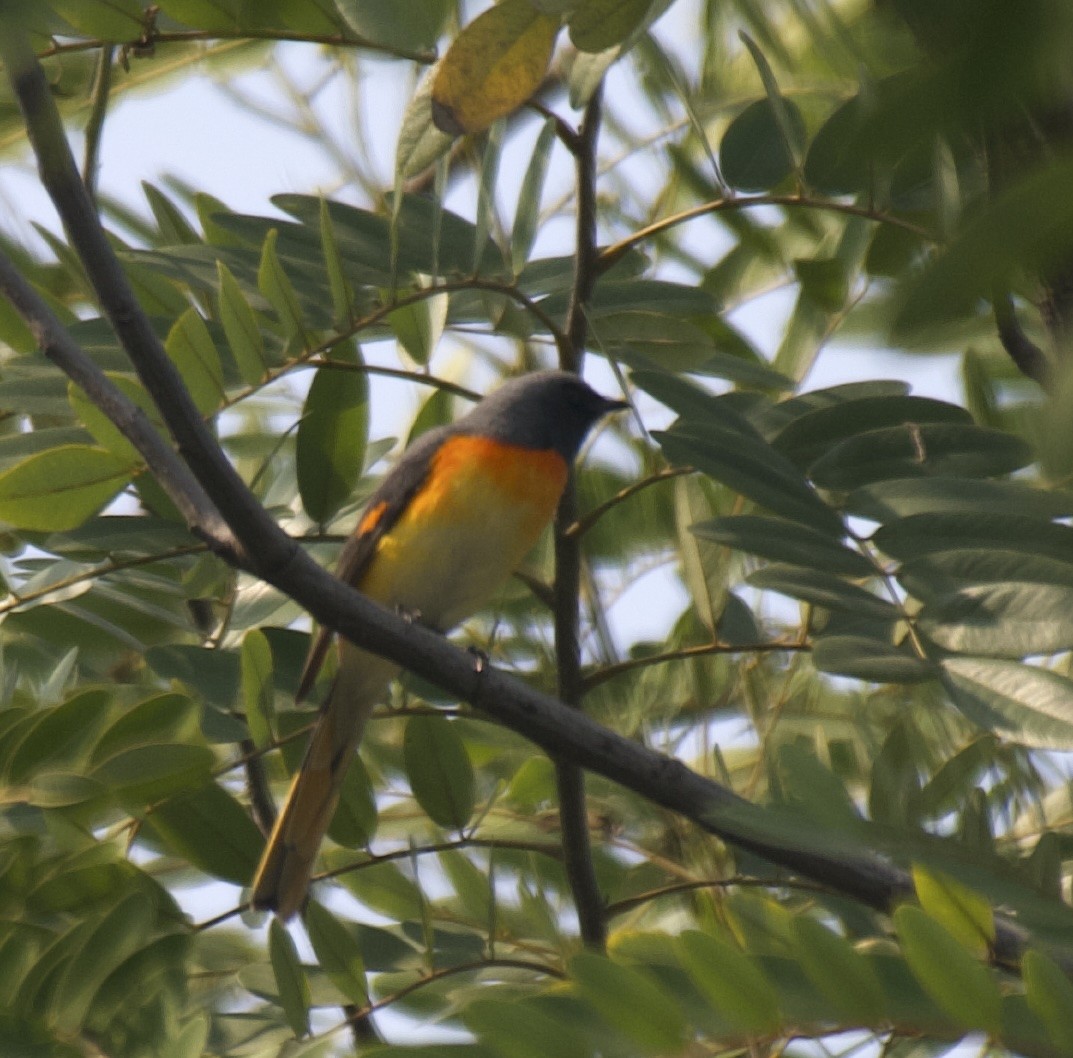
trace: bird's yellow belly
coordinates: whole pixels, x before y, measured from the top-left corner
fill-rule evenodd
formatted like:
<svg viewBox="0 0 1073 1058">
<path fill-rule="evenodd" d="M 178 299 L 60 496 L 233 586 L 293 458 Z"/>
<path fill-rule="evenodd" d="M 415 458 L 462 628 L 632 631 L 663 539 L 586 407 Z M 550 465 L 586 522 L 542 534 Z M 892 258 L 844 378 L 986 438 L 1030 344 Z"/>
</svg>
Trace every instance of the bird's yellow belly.
<svg viewBox="0 0 1073 1058">
<path fill-rule="evenodd" d="M 553 514 L 566 481 L 567 467 L 558 453 L 545 453 L 471 437 L 450 438 L 434 456 L 427 481 L 398 521 L 383 537 L 358 588 L 380 603 L 414 613 L 424 623 L 445 631 L 485 605 L 534 545 Z"/>
</svg>

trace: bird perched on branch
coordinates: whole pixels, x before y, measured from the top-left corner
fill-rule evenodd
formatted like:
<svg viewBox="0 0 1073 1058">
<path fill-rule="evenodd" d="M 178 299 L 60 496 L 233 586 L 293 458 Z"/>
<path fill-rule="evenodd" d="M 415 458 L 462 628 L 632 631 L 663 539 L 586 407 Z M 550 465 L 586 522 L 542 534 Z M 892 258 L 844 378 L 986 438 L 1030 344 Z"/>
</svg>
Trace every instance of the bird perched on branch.
<svg viewBox="0 0 1073 1058">
<path fill-rule="evenodd" d="M 601 396 L 573 374 L 555 371 L 530 374 L 505 383 L 455 423 L 426 433 L 409 448 L 373 494 L 340 559 L 338 576 L 378 603 L 412 615 L 428 626 L 445 632 L 482 607 L 525 557 L 553 516 L 568 479 L 570 467 L 587 433 L 600 418 L 627 405 Z M 288 919 L 302 906 L 315 858 L 336 807 L 345 773 L 360 741 L 366 720 L 399 666 L 341 640 L 337 673 L 314 728 L 306 754 L 270 837 L 253 883 L 251 904 Z M 298 700 L 308 694 L 332 644 L 332 633 L 322 629 L 314 639 L 298 691 Z"/>
</svg>

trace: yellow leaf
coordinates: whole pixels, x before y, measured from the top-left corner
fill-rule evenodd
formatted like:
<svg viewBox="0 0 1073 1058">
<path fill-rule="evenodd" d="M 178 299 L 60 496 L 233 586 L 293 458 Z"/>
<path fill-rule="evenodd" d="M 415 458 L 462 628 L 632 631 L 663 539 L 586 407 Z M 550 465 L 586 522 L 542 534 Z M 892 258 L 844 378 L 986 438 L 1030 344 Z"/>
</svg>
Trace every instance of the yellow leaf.
<svg viewBox="0 0 1073 1058">
<path fill-rule="evenodd" d="M 479 132 L 521 105 L 536 91 L 546 71 L 560 26 L 560 18 L 536 10 L 527 0 L 503 0 L 465 27 L 444 56 L 433 82 L 432 95 L 433 122 L 443 131 L 455 135 Z"/>
</svg>

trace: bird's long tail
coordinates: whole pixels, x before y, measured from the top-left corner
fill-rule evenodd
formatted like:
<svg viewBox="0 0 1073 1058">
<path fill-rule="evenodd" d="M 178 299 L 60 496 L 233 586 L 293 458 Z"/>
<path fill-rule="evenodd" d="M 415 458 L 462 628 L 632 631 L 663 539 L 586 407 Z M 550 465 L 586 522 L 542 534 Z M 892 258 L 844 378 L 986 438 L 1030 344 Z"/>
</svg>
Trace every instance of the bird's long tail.
<svg viewBox="0 0 1073 1058">
<path fill-rule="evenodd" d="M 286 921 L 303 905 L 316 857 L 335 810 L 346 772 L 362 737 L 365 723 L 374 705 L 398 669 L 396 665 L 343 644 L 338 674 L 313 730 L 303 762 L 295 777 L 268 841 L 252 885 L 251 905 L 258 909 L 273 910 Z"/>
</svg>

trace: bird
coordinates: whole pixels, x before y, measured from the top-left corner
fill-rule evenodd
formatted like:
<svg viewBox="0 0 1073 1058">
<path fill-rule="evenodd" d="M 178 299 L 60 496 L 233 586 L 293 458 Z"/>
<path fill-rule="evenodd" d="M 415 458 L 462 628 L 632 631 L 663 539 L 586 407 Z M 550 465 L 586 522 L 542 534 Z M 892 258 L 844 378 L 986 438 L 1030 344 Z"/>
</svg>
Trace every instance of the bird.
<svg viewBox="0 0 1073 1058">
<path fill-rule="evenodd" d="M 455 422 L 426 432 L 405 451 L 371 496 L 339 558 L 337 576 L 373 600 L 444 633 L 480 609 L 517 568 L 552 519 L 583 440 L 603 416 L 627 407 L 626 402 L 602 396 L 575 374 L 563 371 L 538 371 L 516 377 L 501 385 Z M 305 755 L 269 837 L 251 886 L 250 906 L 289 920 L 305 903 L 315 859 L 338 802 L 343 781 L 371 711 L 401 666 L 339 639 L 337 671 L 315 723 Z M 333 633 L 322 627 L 313 639 L 295 698 L 300 702 L 308 695 L 333 645 Z"/>
</svg>

